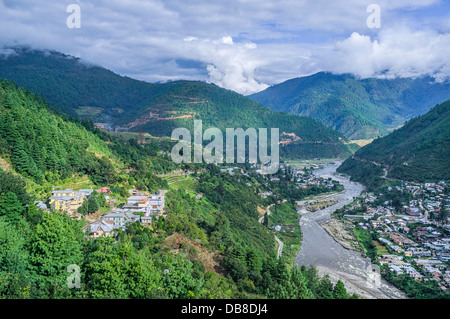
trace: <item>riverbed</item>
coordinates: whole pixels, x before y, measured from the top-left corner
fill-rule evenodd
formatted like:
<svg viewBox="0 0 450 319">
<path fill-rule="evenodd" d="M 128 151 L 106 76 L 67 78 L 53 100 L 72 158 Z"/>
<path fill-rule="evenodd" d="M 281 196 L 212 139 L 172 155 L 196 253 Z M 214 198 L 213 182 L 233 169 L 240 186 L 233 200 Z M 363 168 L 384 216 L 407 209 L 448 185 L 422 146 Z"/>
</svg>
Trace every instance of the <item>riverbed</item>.
<svg viewBox="0 0 450 319">
<path fill-rule="evenodd" d="M 339 161 L 333 164 L 327 164 L 323 169 L 315 170 L 313 174 L 326 178 L 330 177 L 338 181 L 346 188 L 342 193 L 327 197 L 338 200 L 336 204 L 314 212 L 307 212 L 304 206 L 299 206 L 298 211 L 301 215 L 300 222 L 303 236 L 301 248 L 294 261 L 294 265 L 316 266 L 320 275 L 328 274 L 334 283 L 339 279 L 343 281 L 346 287 L 348 292 L 356 292 L 361 298 L 376 299 L 403 299 L 407 297 L 404 293 L 380 277 L 378 271 L 377 267 L 371 265 L 370 259 L 362 256 L 360 252 L 349 250 L 345 248 L 333 239 L 319 224 L 330 219 L 332 214 L 336 209 L 340 208 L 349 203 L 364 190 L 364 186 L 358 183 L 352 182 L 347 178 L 341 176 L 335 175 L 336 170 L 340 163 Z"/>
</svg>

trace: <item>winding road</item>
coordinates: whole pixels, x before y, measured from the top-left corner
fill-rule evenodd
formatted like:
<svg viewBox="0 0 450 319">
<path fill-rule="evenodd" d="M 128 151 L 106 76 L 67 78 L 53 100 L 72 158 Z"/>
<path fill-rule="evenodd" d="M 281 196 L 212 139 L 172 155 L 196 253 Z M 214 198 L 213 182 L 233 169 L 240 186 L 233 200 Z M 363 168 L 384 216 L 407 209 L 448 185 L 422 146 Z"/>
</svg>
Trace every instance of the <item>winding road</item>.
<svg viewBox="0 0 450 319">
<path fill-rule="evenodd" d="M 281 256 L 284 245 L 282 241 L 275 235 L 274 237 L 278 244 L 277 258 L 278 260 Z M 272 204 L 268 206 L 266 210 L 268 216 L 269 215 L 271 214 L 270 207 L 271 207 L 275 204 Z M 263 216 L 258 220 L 260 224 L 261 223 L 262 223 L 264 219 L 264 216 Z M 283 200 L 284 203 L 287 200 Z"/>
</svg>

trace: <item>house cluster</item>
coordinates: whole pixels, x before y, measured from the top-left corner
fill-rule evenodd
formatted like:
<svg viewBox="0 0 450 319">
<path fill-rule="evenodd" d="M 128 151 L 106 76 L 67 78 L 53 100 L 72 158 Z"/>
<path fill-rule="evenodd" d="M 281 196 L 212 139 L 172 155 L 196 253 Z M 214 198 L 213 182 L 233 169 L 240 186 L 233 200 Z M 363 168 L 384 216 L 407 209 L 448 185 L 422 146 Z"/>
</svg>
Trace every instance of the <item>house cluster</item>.
<svg viewBox="0 0 450 319">
<path fill-rule="evenodd" d="M 164 200 L 164 196 L 159 193 L 160 192 L 156 192 L 149 196 L 143 194 L 141 195 L 133 195 L 128 198 L 127 201 L 120 210 L 124 212 L 127 211 L 135 213 L 141 213 L 145 216 L 153 216 L 162 215 L 164 211 L 163 210 L 165 204 Z"/>
<path fill-rule="evenodd" d="M 244 169 L 237 167 L 230 167 L 226 168 L 222 168 L 221 167 L 220 172 L 226 172 L 232 176 L 236 174 L 237 173 L 244 174 L 248 176 L 248 174 L 244 173 Z"/>
<path fill-rule="evenodd" d="M 409 276 L 418 280 L 420 280 L 424 277 L 413 267 L 412 267 L 411 263 L 406 262 L 403 260 L 403 256 L 393 255 L 383 255 L 379 260 L 379 261 L 381 265 L 386 264 L 388 265 L 390 270 L 396 274 L 399 275 L 404 274 L 408 274 Z"/>
<path fill-rule="evenodd" d="M 377 232 L 378 242 L 387 248 L 390 254 L 379 257 L 380 264 L 388 264 L 390 270 L 398 275 L 407 275 L 417 280 L 424 281 L 435 280 L 443 290 L 450 290 L 450 224 L 448 219 L 443 220 L 431 219 L 432 215 L 438 213 L 443 206 L 450 209 L 449 195 L 444 194 L 445 182 L 406 185 L 394 187 L 408 194 L 408 200 L 399 207 L 394 208 L 391 201 L 386 199 L 383 194 L 366 193 L 360 200 L 361 205 L 355 205 L 345 208 L 346 218 L 361 219 L 357 224 L 360 228 L 373 230 Z M 387 192 L 391 192 L 394 188 L 388 187 Z"/>
<path fill-rule="evenodd" d="M 293 176 L 294 181 L 298 184 L 297 188 L 308 188 L 312 186 L 324 186 L 331 189 L 335 186 L 335 185 L 332 180 L 327 179 L 320 177 L 318 177 L 311 173 L 307 171 L 300 169 L 294 169 L 292 176 Z"/>
<path fill-rule="evenodd" d="M 391 227 L 392 231 L 388 232 L 378 230 L 380 236 L 377 240 L 389 249 L 393 255 L 379 257 L 380 264 L 387 263 L 391 271 L 398 275 L 406 274 L 415 279 L 423 281 L 433 280 L 438 282 L 442 290 L 450 290 L 450 238 L 442 235 L 438 235 L 434 227 L 417 227 L 415 232 L 411 231 L 405 235 L 398 233 Z M 419 236 L 422 240 L 416 240 Z M 417 230 L 418 229 L 426 229 L 424 230 Z"/>
<path fill-rule="evenodd" d="M 88 198 L 95 189 L 81 189 L 77 191 L 70 189 L 58 189 L 58 187 L 53 187 L 52 194 L 49 199 L 49 203 L 52 210 L 57 211 L 63 212 L 70 216 L 80 218 L 81 216 L 78 212 L 78 208 L 82 206 L 84 200 Z M 111 190 L 107 187 L 103 187 L 94 191 L 98 193 L 102 193 L 104 195 L 108 205 L 113 205 L 115 202 L 115 200 L 110 198 Z M 48 207 L 42 202 L 34 203 L 43 209 L 45 209 Z"/>
<path fill-rule="evenodd" d="M 56 190 L 55 186 L 52 191 L 52 195 L 49 199 L 51 208 L 55 211 L 59 211 L 64 212 L 71 216 L 78 216 L 78 208 L 81 207 L 85 199 L 89 197 L 94 190 L 92 189 L 81 189 L 77 191 L 70 189 Z"/>
<path fill-rule="evenodd" d="M 127 225 L 137 222 L 146 226 L 151 224 L 153 219 L 165 215 L 164 209 L 165 205 L 165 199 L 163 194 L 156 192 L 149 196 L 142 193 L 136 192 L 130 196 L 122 207 L 116 207 L 110 212 L 105 214 L 98 220 L 89 225 L 89 236 L 95 238 L 102 236 L 113 236 L 118 229 L 126 230 Z"/>
<path fill-rule="evenodd" d="M 450 289 L 450 267 L 444 264 L 441 260 L 432 258 L 428 259 L 413 259 L 412 262 L 407 262 L 403 256 L 397 255 L 384 255 L 379 258 L 380 264 L 387 264 L 390 270 L 397 275 L 401 275 L 405 274 L 417 280 L 426 282 L 432 280 L 437 282 L 441 289 L 445 291 Z"/>
</svg>

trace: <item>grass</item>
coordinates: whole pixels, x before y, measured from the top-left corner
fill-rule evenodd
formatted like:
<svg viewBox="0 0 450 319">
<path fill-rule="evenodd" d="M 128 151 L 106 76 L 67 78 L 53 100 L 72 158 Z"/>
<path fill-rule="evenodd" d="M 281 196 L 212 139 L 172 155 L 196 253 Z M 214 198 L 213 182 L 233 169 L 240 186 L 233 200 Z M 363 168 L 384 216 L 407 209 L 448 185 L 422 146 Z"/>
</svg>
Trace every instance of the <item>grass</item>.
<svg viewBox="0 0 450 319">
<path fill-rule="evenodd" d="M 376 258 L 376 254 L 379 252 L 378 247 L 373 239 L 369 231 L 358 227 L 354 227 L 356 228 L 353 228 L 353 232 L 359 244 L 363 247 L 363 251 L 364 255 L 372 259 L 372 261 Z"/>
<path fill-rule="evenodd" d="M 293 205 L 288 202 L 276 205 L 271 208 L 271 213 L 268 218 L 269 222 L 268 225 L 272 230 L 272 226 L 282 225 L 289 226 L 294 230 L 288 229 L 290 228 L 282 229 L 274 234 L 282 241 L 284 245 L 282 253 L 282 256 L 288 261 L 289 265 L 293 265 L 293 262 L 299 251 L 301 246 L 302 235 L 301 230 L 299 224 L 299 220 L 300 216 L 295 209 Z"/>
<path fill-rule="evenodd" d="M 327 200 L 323 201 L 320 201 L 314 204 L 309 205 L 308 208 L 309 211 L 314 212 L 318 210 L 323 209 L 327 207 L 331 206 L 337 203 L 337 201 L 335 200 Z"/>
<path fill-rule="evenodd" d="M 352 140 L 348 143 L 354 143 L 361 147 L 365 146 L 371 143 L 374 139 L 362 139 L 358 140 Z"/>
<path fill-rule="evenodd" d="M 377 255 L 380 256 L 389 254 L 389 252 L 386 247 L 377 241 L 374 241 L 374 243 L 377 249 Z"/>
<path fill-rule="evenodd" d="M 196 187 L 197 181 L 195 181 L 189 174 L 187 180 L 184 175 L 180 175 L 182 176 L 166 176 L 161 178 L 165 180 L 169 183 L 169 184 L 172 189 L 177 190 L 180 188 L 184 189 L 186 192 L 191 193 L 196 193 Z"/>
<path fill-rule="evenodd" d="M 26 187 L 27 192 L 34 195 L 40 200 L 45 200 L 51 195 L 52 187 L 55 186 L 60 187 L 64 189 L 71 189 L 75 190 L 80 189 L 95 189 L 96 187 L 92 182 L 87 175 L 81 176 L 77 176 L 67 178 L 63 180 L 56 181 L 50 182 L 46 181 L 41 184 L 36 184 L 35 182 L 28 179 L 26 181 L 27 184 Z"/>
</svg>

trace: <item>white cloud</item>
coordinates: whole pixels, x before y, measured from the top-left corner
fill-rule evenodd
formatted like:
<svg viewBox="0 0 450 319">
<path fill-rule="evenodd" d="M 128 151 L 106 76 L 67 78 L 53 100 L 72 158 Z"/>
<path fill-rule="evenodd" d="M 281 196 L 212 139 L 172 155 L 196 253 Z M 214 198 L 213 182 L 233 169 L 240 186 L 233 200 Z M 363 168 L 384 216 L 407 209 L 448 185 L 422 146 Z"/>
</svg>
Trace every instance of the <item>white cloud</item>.
<svg viewBox="0 0 450 319">
<path fill-rule="evenodd" d="M 446 79 L 450 76 L 450 33 L 440 33 L 430 30 L 415 31 L 405 27 L 392 29 L 384 29 L 379 33 L 378 38 L 373 40 L 368 36 L 354 33 L 348 38 L 337 43 L 335 49 L 329 56 L 328 63 L 324 66 L 331 71 L 339 73 L 352 73 L 364 78 L 375 76 L 392 78 L 397 77 L 416 77 L 426 75 L 430 75 L 440 80 Z"/>
<path fill-rule="evenodd" d="M 233 44 L 233 40 L 232 37 L 228 36 L 224 37 L 223 36 L 221 40 L 223 44 Z"/>
<path fill-rule="evenodd" d="M 245 42 L 236 44 L 230 36 L 225 36 L 218 40 L 208 39 L 196 39 L 186 42 L 180 44 L 178 55 L 185 59 L 196 60 L 205 62 L 208 75 L 207 81 L 214 83 L 225 88 L 233 90 L 242 94 L 248 94 L 265 89 L 269 86 L 255 78 L 255 70 L 267 63 L 256 55 L 257 44 Z"/>
<path fill-rule="evenodd" d="M 9 31 L 0 33 L 0 44 L 28 44 L 36 48 L 57 50 L 96 63 L 121 74 L 152 82 L 181 79 L 209 81 L 244 94 L 250 94 L 287 79 L 326 70 L 337 72 L 349 72 L 366 77 L 382 73 L 386 76 L 412 76 L 430 73 L 441 79 L 450 74 L 448 59 L 450 24 L 447 16 L 436 18 L 432 15 L 415 22 L 416 16 L 406 16 L 403 12 L 419 12 L 423 8 L 444 3 L 437 0 L 376 0 L 382 11 L 382 29 L 368 30 L 366 23 L 368 15 L 366 8 L 374 0 L 343 0 L 339 1 L 311 0 L 239 0 L 219 1 L 197 0 L 188 1 L 176 0 L 131 0 L 127 1 L 111 0 L 73 0 L 81 7 L 81 29 L 68 29 L 66 25 L 66 6 L 71 3 L 30 0 L 0 0 L 0 29 Z M 183 65 L 180 60 L 194 62 Z M 424 20 L 426 27 L 420 25 Z"/>
</svg>

